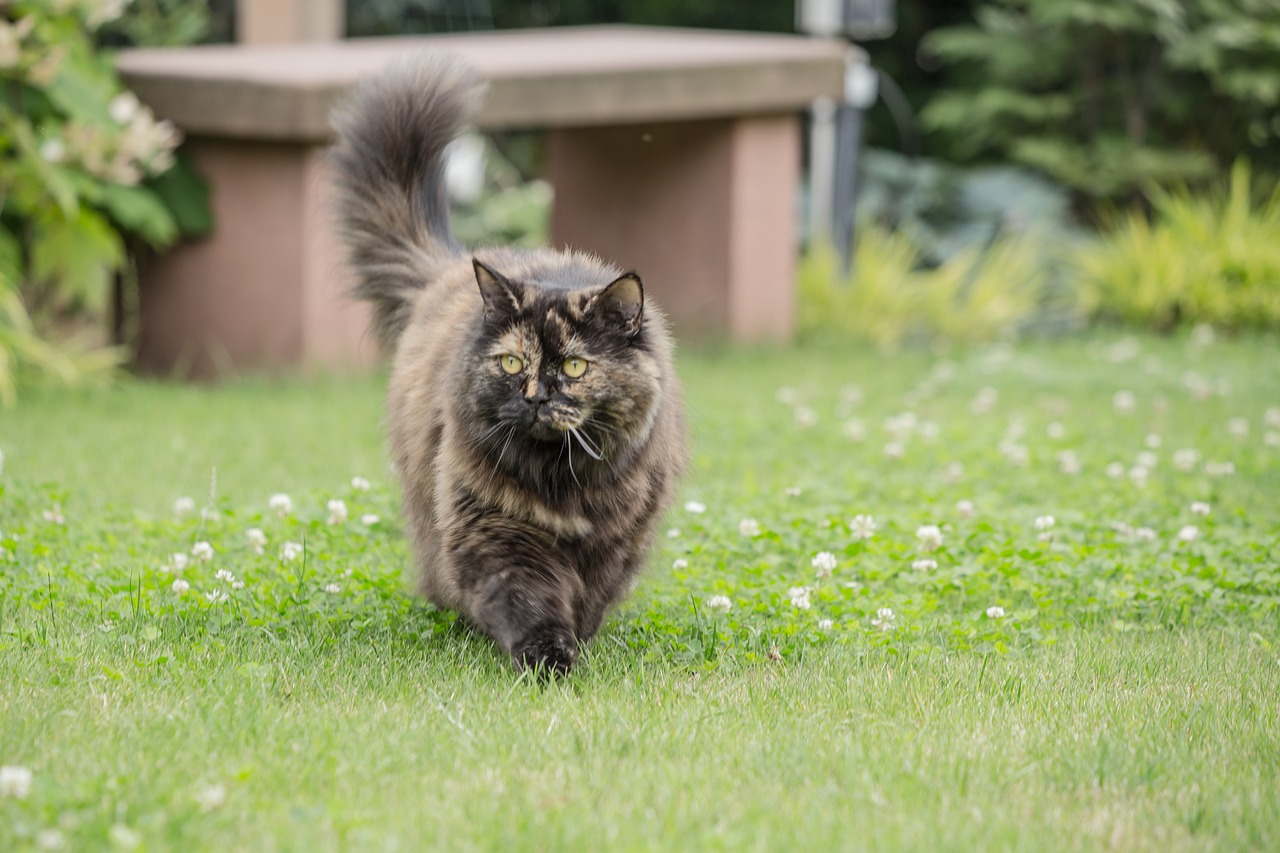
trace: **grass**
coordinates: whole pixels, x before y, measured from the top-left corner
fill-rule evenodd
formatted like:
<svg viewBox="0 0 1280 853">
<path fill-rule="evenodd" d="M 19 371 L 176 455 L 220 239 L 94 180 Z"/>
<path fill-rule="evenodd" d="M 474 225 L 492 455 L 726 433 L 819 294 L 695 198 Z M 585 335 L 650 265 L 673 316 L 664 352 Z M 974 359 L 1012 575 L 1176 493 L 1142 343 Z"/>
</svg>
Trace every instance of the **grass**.
<svg viewBox="0 0 1280 853">
<path fill-rule="evenodd" d="M 1280 846 L 1280 615 L 1280 375 L 1274 339 L 1201 344 L 1142 337 L 885 358 L 851 347 L 691 353 L 683 359 L 696 459 L 681 500 L 705 504 L 702 514 L 675 507 L 648 576 L 567 680 L 544 688 L 516 677 L 487 641 L 405 592 L 408 556 L 384 459 L 380 380 L 248 381 L 213 389 L 134 384 L 115 391 L 35 398 L 0 421 L 0 765 L 29 767 L 34 781 L 26 798 L 0 796 L 0 850 L 62 843 L 69 849 L 836 849 L 1266 849 Z M 186 594 L 174 593 L 173 553 L 188 555 Z M 278 491 L 292 495 L 294 513 L 280 518 L 266 503 Z M 185 494 L 209 512 L 175 516 L 171 504 Z M 852 517 L 874 516 L 875 536 L 856 539 Z M 929 552 L 916 533 L 938 524 L 942 546 Z M 347 504 L 347 523 L 327 524 L 333 498 Z M 812 564 L 822 550 L 835 557 L 830 578 Z M 254 526 L 268 539 L 260 556 L 244 532 Z M 188 556 L 201 540 L 214 548 L 209 563 Z M 306 545 L 294 561 L 279 558 L 283 542 Z"/>
</svg>

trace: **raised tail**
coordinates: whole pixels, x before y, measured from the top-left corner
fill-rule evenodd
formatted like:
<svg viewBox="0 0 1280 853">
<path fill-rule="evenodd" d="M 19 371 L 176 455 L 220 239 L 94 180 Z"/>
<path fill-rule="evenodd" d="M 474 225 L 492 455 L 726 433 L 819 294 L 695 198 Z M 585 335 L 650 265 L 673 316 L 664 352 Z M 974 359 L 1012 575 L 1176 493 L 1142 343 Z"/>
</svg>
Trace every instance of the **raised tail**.
<svg viewBox="0 0 1280 853">
<path fill-rule="evenodd" d="M 392 347 L 408 320 L 416 294 L 434 279 L 440 264 L 462 252 L 452 236 L 445 182 L 445 149 L 478 108 L 484 86 L 476 72 L 452 55 L 432 53 L 394 64 L 389 69 L 357 86 L 331 116 L 337 139 L 331 154 L 337 190 L 337 213 L 356 279 L 352 295 L 374 305 L 374 332 L 386 347 Z"/>
</svg>

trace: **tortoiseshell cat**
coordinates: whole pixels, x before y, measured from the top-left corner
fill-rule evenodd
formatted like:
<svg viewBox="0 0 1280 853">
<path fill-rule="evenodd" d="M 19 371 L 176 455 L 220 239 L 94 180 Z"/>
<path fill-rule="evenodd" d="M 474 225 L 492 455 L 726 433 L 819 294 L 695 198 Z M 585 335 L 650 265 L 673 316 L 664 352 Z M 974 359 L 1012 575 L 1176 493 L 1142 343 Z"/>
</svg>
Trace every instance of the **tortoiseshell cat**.
<svg viewBox="0 0 1280 853">
<path fill-rule="evenodd" d="M 645 299 L 640 277 L 586 254 L 548 249 L 462 249 L 452 237 L 444 181 L 444 149 L 476 109 L 483 87 L 473 72 L 452 57 L 431 54 L 393 67 L 358 87 L 333 118 L 338 140 L 333 154 L 341 222 L 357 279 L 354 294 L 373 304 L 377 334 L 394 355 L 389 391 L 389 433 L 423 591 L 437 606 L 456 609 L 510 654 L 516 666 L 565 674 L 643 566 L 658 520 L 669 504 L 686 459 L 681 388 L 672 366 L 673 345 L 662 316 Z"/>
</svg>

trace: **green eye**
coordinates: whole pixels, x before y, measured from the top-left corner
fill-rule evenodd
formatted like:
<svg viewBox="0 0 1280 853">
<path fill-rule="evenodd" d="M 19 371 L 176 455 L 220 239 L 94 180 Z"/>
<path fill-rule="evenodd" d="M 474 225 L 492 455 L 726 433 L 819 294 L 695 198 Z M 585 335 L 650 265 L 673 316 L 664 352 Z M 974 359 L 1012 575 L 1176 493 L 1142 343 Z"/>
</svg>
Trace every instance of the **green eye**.
<svg viewBox="0 0 1280 853">
<path fill-rule="evenodd" d="M 585 359 L 577 357 L 570 357 L 563 362 L 562 367 L 563 372 L 570 378 L 579 378 L 587 371 L 588 363 Z"/>
<path fill-rule="evenodd" d="M 524 365 L 523 361 L 519 357 L 508 354 L 500 357 L 500 364 L 503 370 L 506 374 L 513 375 L 520 373 Z"/>
</svg>

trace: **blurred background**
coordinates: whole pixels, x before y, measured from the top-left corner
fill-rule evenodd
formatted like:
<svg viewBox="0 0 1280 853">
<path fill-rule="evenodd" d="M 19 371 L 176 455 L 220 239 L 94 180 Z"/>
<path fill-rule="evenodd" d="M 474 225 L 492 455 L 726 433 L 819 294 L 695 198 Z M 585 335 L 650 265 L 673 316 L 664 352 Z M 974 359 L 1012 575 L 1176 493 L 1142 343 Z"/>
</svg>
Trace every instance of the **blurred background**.
<svg viewBox="0 0 1280 853">
<path fill-rule="evenodd" d="M 799 274 L 798 337 L 852 337 L 883 348 L 953 345 L 1039 334 L 1070 334 L 1102 324 L 1168 331 L 1197 328 L 1237 333 L 1280 329 L 1280 6 L 1270 0 L 878 0 L 846 0 L 846 13 L 866 24 L 843 33 L 867 52 L 874 73 L 853 133 L 839 138 L 840 151 L 856 153 L 856 180 L 833 196 L 836 209 L 796 211 L 803 257 Z M 84 174 L 71 181 L 47 168 L 75 154 L 75 108 L 35 95 L 2 102 L 7 126 L 27 128 L 0 147 L 9 175 L 0 221 L 0 265 L 6 301 L 0 319 L 0 396 L 12 402 L 21 384 L 78 381 L 128 362 L 129 331 L 127 282 L 135 247 L 162 247 L 209 227 L 200 184 L 160 125 L 147 131 L 134 161 L 78 162 Z M 747 3 L 731 0 L 346 0 L 344 27 L 348 37 L 617 23 L 790 33 L 801 31 L 805 13 L 791 2 Z M 233 41 L 237 31 L 236 0 L 78 0 L 55 14 L 47 4 L 16 2 L 0 13 L 0 73 L 37 91 L 41 55 L 71 56 L 108 81 L 112 51 L 129 46 L 170 46 Z M 472 143 L 467 156 L 479 177 L 459 183 L 456 226 L 462 241 L 544 242 L 553 193 L 542 176 L 542 142 L 535 134 L 497 133 Z M 47 208 L 85 199 L 93 221 L 70 232 L 45 227 Z M 809 154 L 805 199 L 832 192 L 833 174 Z M 126 111 L 110 81 L 91 96 Z M 124 349 L 101 345 L 107 314 Z M 24 33 L 24 12 L 43 19 Z"/>
</svg>

